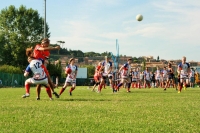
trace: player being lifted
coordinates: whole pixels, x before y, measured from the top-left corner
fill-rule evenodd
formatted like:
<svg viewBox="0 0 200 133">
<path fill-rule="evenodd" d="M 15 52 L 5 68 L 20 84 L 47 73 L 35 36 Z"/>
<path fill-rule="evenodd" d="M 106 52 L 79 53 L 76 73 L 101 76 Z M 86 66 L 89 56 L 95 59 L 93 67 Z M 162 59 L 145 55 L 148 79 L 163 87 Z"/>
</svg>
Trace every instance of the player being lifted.
<svg viewBox="0 0 200 133">
<path fill-rule="evenodd" d="M 127 87 L 127 92 L 130 92 L 131 81 L 131 77 L 130 79 L 129 75 L 131 71 L 131 66 L 132 60 L 130 57 L 128 60 L 127 58 L 127 63 L 125 63 L 119 70 L 120 75 L 121 73 L 121 82 L 118 84 L 116 89 L 118 89 L 114 91 L 117 92 L 115 91 L 119 90 L 120 87 L 125 83 L 126 83 L 128 88 Z"/>
<path fill-rule="evenodd" d="M 180 85 L 178 89 L 178 93 L 180 93 L 182 89 L 183 86 L 185 91 L 186 88 L 189 80 L 188 78 L 190 71 L 190 67 L 189 63 L 186 62 L 186 58 L 184 55 L 182 58 L 182 61 L 178 66 L 177 72 L 180 74 Z"/>
<path fill-rule="evenodd" d="M 60 46 L 56 46 L 56 47 L 49 46 L 50 44 L 50 40 L 48 38 L 44 38 L 41 43 L 42 44 L 37 44 L 34 49 L 34 51 L 32 48 L 28 48 L 26 51 L 26 53 L 30 53 L 30 51 L 32 55 L 33 54 L 32 56 L 37 59 L 41 59 L 44 65 L 44 69 L 48 79 L 48 82 L 53 93 L 58 99 L 59 97 L 59 96 L 54 90 L 54 85 L 52 81 L 51 80 L 48 70 L 47 70 L 45 65 L 46 65 L 45 63 L 48 58 L 49 58 L 50 54 L 50 52 L 48 51 L 53 50 L 59 50 L 60 48 Z M 40 95 L 41 85 L 37 85 L 37 91 L 38 95 Z"/>
<path fill-rule="evenodd" d="M 110 57 L 105 56 L 105 61 L 103 62 L 99 71 L 102 71 L 103 69 L 102 78 L 100 84 L 98 88 L 98 92 L 101 92 L 103 85 L 104 85 L 107 78 L 109 79 L 110 85 L 112 88 L 114 92 L 114 86 L 112 82 L 112 63 L 113 62 L 109 61 Z"/>
<path fill-rule="evenodd" d="M 47 93 L 49 96 L 50 100 L 52 100 L 52 96 L 50 87 L 48 83 L 48 79 L 46 74 L 44 70 L 44 66 L 41 60 L 33 58 L 34 57 L 28 57 L 28 62 L 30 63 L 27 67 L 24 73 L 24 76 L 27 77 L 31 71 L 33 73 L 33 77 L 32 78 L 28 78 L 25 82 L 26 95 L 25 93 L 22 97 L 25 98 L 30 96 L 30 85 L 32 84 L 36 84 L 36 85 L 40 84 L 45 86 L 46 88 Z M 37 96 L 37 100 L 40 100 L 40 98 L 38 94 Z"/>
</svg>

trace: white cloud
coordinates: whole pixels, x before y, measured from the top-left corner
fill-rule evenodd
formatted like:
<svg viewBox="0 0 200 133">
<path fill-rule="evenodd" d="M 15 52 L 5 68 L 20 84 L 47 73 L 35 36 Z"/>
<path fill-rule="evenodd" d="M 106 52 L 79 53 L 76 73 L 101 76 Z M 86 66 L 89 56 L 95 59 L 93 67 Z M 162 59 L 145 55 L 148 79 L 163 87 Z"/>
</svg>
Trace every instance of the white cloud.
<svg viewBox="0 0 200 133">
<path fill-rule="evenodd" d="M 65 18 L 57 27 L 62 34 L 62 36 L 57 36 L 52 34 L 51 40 L 56 42 L 58 40 L 63 40 L 66 42 L 65 47 L 68 47 L 72 49 L 79 49 L 83 51 L 92 51 L 99 52 L 110 51 L 115 52 L 115 39 L 119 40 L 121 54 L 129 54 L 138 56 L 147 55 L 151 54 L 156 57 L 160 55 L 164 58 L 173 59 L 174 55 L 175 56 L 181 57 L 183 52 L 190 50 L 191 46 L 197 46 L 200 41 L 199 35 L 200 33 L 200 26 L 198 23 L 200 20 L 200 6 L 199 2 L 195 0 L 191 2 L 185 1 L 158 1 L 141 5 L 141 11 L 145 19 L 141 22 L 137 22 L 135 19 L 135 15 L 139 12 L 133 8 L 135 5 L 129 7 L 117 12 L 114 16 L 112 11 L 107 11 L 107 14 L 100 14 L 103 12 L 105 13 L 107 9 L 104 11 L 100 10 L 103 8 L 102 5 L 106 5 L 111 7 L 115 5 L 115 8 L 120 7 L 119 5 L 120 1 L 116 2 L 110 1 L 106 1 L 109 3 L 104 3 L 98 0 L 95 0 L 90 3 L 91 8 L 87 9 L 83 7 L 84 11 L 76 12 L 76 15 L 72 14 L 73 18 Z M 180 52 L 175 50 L 180 47 Z M 195 55 L 194 60 L 198 60 Z M 98 8 L 92 8 L 97 6 L 98 4 Z M 171 49 L 171 54 L 168 54 Z M 145 53 L 141 53 L 142 50 Z M 81 16 L 78 15 L 80 12 Z M 135 8 L 139 9 L 138 7 Z"/>
</svg>

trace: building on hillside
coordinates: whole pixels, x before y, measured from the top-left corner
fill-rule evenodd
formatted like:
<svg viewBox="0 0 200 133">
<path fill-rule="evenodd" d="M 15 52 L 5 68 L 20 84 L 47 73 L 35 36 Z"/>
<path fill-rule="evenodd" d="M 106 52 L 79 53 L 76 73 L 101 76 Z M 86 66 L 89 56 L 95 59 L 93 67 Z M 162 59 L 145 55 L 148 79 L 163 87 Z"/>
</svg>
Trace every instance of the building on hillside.
<svg viewBox="0 0 200 133">
<path fill-rule="evenodd" d="M 190 67 L 194 67 L 198 66 L 198 62 L 192 61 L 188 62 L 190 65 Z"/>
</svg>

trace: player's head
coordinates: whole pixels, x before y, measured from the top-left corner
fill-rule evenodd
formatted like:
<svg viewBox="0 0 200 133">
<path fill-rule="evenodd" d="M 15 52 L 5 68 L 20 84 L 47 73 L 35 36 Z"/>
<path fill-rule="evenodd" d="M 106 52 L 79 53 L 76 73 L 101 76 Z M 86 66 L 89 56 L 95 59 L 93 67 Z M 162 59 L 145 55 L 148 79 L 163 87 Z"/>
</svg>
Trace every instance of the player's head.
<svg viewBox="0 0 200 133">
<path fill-rule="evenodd" d="M 26 49 L 26 54 L 28 57 L 32 57 L 33 55 L 33 48 L 31 47 Z"/>
<path fill-rule="evenodd" d="M 168 63 L 168 67 L 171 67 L 173 65 L 170 63 Z"/>
<path fill-rule="evenodd" d="M 74 63 L 74 58 L 70 58 L 69 60 L 69 64 Z"/>
<path fill-rule="evenodd" d="M 105 61 L 109 61 L 109 57 L 107 56 L 105 56 Z"/>
<path fill-rule="evenodd" d="M 48 47 L 50 43 L 50 40 L 48 38 L 44 38 L 41 43 L 42 46 L 44 47 Z"/>
<path fill-rule="evenodd" d="M 185 63 L 186 61 L 186 57 L 184 55 L 182 58 L 182 62 Z"/>
<path fill-rule="evenodd" d="M 34 59 L 36 58 L 32 57 L 28 57 L 27 60 L 29 63 Z"/>
<path fill-rule="evenodd" d="M 146 67 L 146 71 L 148 71 L 148 67 Z"/>
<path fill-rule="evenodd" d="M 129 64 L 132 62 L 132 58 L 128 58 L 127 61 Z"/>
</svg>

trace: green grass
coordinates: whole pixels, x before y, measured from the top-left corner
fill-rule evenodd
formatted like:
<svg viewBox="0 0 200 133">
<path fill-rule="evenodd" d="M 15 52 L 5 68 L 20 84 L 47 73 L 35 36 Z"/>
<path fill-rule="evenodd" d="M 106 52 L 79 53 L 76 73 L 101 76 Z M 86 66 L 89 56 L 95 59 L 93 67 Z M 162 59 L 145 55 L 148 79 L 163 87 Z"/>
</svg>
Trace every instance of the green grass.
<svg viewBox="0 0 200 133">
<path fill-rule="evenodd" d="M 25 91 L 23 88 L 0 88 L 0 132 L 3 133 L 46 133 L 68 133 L 114 133 L 130 133 L 134 132 L 137 133 L 142 132 L 151 133 L 149 132 L 156 133 L 165 132 L 196 133 L 200 132 L 200 88 L 189 88 L 185 91 L 179 94 L 173 89 L 168 89 L 167 91 L 163 91 L 163 89 L 132 89 L 130 93 L 126 93 L 125 89 L 121 89 L 117 94 L 112 94 L 111 88 L 103 89 L 101 94 L 88 90 L 87 87 L 78 87 L 73 91 L 73 96 L 69 96 L 67 89 L 59 99 L 54 98 L 54 100 L 50 101 L 44 89 L 41 92 L 41 100 L 36 102 L 36 97 L 35 88 L 31 88 L 31 96 L 25 99 L 21 98 Z M 55 89 L 58 93 L 59 89 Z"/>
</svg>

